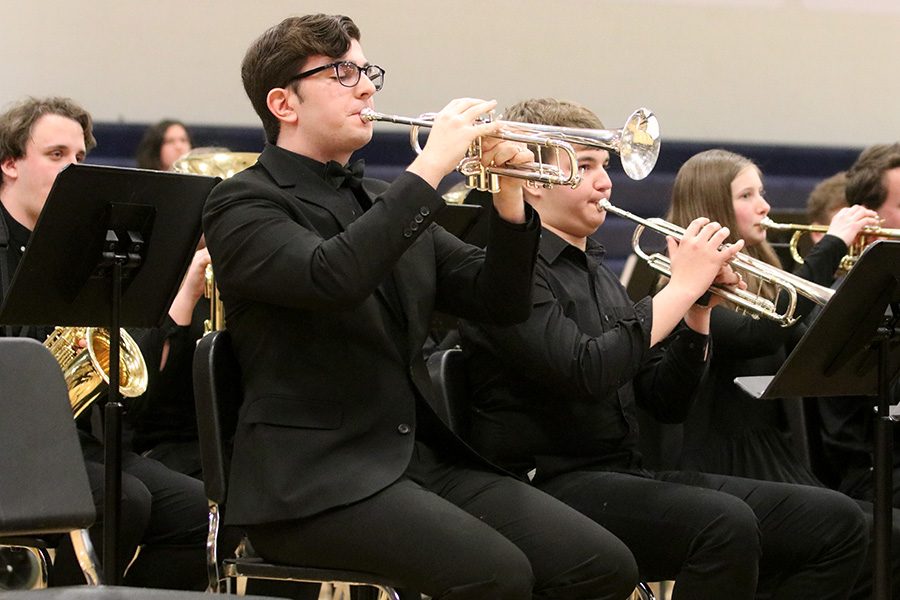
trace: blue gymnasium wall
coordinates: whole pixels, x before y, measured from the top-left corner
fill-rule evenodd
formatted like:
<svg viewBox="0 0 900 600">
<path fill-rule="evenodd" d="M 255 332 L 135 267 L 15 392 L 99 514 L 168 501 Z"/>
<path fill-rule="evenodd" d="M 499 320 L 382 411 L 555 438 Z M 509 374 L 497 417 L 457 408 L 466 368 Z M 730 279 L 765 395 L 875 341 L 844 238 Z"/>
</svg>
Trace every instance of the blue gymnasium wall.
<svg viewBox="0 0 900 600">
<path fill-rule="evenodd" d="M 613 161 L 610 174 L 613 184 L 612 203 L 643 217 L 664 216 L 667 211 L 672 184 L 679 167 L 694 154 L 712 148 L 723 148 L 747 156 L 759 165 L 763 173 L 768 199 L 774 211 L 804 211 L 807 195 L 818 182 L 851 166 L 862 148 L 834 148 L 799 146 L 743 144 L 721 144 L 663 140 L 658 164 L 648 177 L 640 181 L 629 180 Z M 397 176 L 414 158 L 407 133 L 400 131 L 377 131 L 371 143 L 357 153 L 356 157 L 365 159 L 368 176 L 389 180 Z M 133 124 L 97 123 L 94 132 L 99 144 L 87 158 L 90 163 L 134 167 L 137 146 L 147 125 Z M 190 126 L 195 146 L 219 146 L 228 148 L 232 151 L 260 152 L 264 144 L 262 129 L 250 127 Z M 633 222 L 611 215 L 595 235 L 607 248 L 607 264 L 619 274 L 631 250 L 631 237 L 635 227 Z M 455 173 L 447 177 L 440 189 L 444 191 L 463 179 Z M 644 237 L 649 248 L 663 243 L 661 236 L 653 234 Z"/>
</svg>

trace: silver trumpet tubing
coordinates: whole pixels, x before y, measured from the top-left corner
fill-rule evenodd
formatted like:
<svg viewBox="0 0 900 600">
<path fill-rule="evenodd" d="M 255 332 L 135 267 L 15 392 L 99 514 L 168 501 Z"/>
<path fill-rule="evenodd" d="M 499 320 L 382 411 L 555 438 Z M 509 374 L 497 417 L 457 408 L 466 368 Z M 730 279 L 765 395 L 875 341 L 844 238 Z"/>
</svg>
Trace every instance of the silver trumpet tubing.
<svg viewBox="0 0 900 600">
<path fill-rule="evenodd" d="M 773 300 L 737 287 L 714 284 L 709 288 L 710 292 L 736 305 L 754 318 L 763 317 L 777 322 L 786 327 L 792 325 L 798 318 L 794 316 L 799 293 L 820 305 L 825 305 L 835 292 L 831 289 L 814 283 L 742 253 L 738 253 L 730 262 L 730 266 L 740 273 L 751 275 L 764 282 L 768 282 L 776 286 Z M 640 238 L 646 228 L 680 241 L 685 233 L 684 229 L 660 218 L 643 218 L 613 205 L 606 200 L 601 200 L 598 204 L 598 208 L 638 223 L 632 238 L 634 253 L 657 272 L 667 277 L 671 277 L 671 264 L 669 258 L 659 253 L 648 254 L 640 247 Z M 788 303 L 784 311 L 778 312 L 776 302 L 782 293 L 787 294 Z"/>
<path fill-rule="evenodd" d="M 537 162 L 520 165 L 484 166 L 481 162 L 481 138 L 476 139 L 456 169 L 466 177 L 466 187 L 495 193 L 499 188 L 497 177 L 502 176 L 524 179 L 532 183 L 546 186 L 561 185 L 578 186 L 581 180 L 574 145 L 610 151 L 619 155 L 625 172 L 631 179 L 643 179 L 652 171 L 658 158 L 660 143 L 658 120 L 650 110 L 641 107 L 631 115 L 623 128 L 614 130 L 570 128 L 501 120 L 502 129 L 491 137 L 530 144 L 538 148 Z M 361 111 L 360 116 L 364 121 L 381 121 L 411 126 L 410 144 L 419 155 L 422 151 L 418 137 L 419 129 L 432 127 L 436 113 L 426 113 L 415 118 L 380 113 L 368 108 Z M 554 153 L 555 163 L 544 162 L 542 148 Z M 489 116 L 479 122 L 491 122 Z M 561 168 L 567 162 L 569 170 Z"/>
</svg>

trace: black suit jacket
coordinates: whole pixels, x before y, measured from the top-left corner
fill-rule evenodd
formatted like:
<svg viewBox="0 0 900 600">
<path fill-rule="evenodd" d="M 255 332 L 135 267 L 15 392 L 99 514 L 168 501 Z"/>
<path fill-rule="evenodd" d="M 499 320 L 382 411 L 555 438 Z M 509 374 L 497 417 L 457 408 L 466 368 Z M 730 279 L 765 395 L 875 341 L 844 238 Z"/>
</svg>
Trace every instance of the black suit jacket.
<svg viewBox="0 0 900 600">
<path fill-rule="evenodd" d="M 529 211 L 529 225 L 519 228 L 494 219 L 488 254 L 465 244 L 430 221 L 445 204 L 440 195 L 419 177 L 407 172 L 390 185 L 366 179 L 365 187 L 380 194 L 365 215 L 353 214 L 353 206 L 293 154 L 275 146 L 267 146 L 257 164 L 216 186 L 204 210 L 204 231 L 242 372 L 245 397 L 235 438 L 227 515 L 229 523 L 252 524 L 304 517 L 373 495 L 399 478 L 408 465 L 417 431 L 416 412 L 433 393 L 421 353 L 433 309 L 498 323 L 518 322 L 527 317 L 539 228 L 537 216 Z M 444 429 L 441 438 L 464 447 Z"/>
</svg>

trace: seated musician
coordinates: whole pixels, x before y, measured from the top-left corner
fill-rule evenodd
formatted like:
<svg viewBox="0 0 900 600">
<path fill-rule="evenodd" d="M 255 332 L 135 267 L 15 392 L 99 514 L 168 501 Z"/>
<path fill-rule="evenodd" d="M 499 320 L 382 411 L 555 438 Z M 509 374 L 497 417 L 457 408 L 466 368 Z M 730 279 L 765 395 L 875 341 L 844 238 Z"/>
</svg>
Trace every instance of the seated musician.
<svg viewBox="0 0 900 600">
<path fill-rule="evenodd" d="M 210 261 L 208 251 L 201 240 L 201 246 L 196 252 L 168 312 L 167 318 L 160 328 L 129 331 L 139 346 L 147 364 L 148 380 L 146 393 L 130 401 L 126 415 L 131 430 L 131 443 L 135 451 L 158 461 L 176 471 L 202 480 L 202 474 L 196 413 L 194 402 L 192 373 L 194 350 L 204 331 L 204 323 L 210 314 L 209 300 L 204 297 L 206 268 Z"/>
<path fill-rule="evenodd" d="M 863 559 L 867 538 L 862 512 L 849 498 L 829 490 L 690 472 L 651 472 L 643 468 L 637 449 L 636 404 L 666 423 L 683 419 L 708 368 L 710 310 L 719 300 L 713 295 L 706 306 L 696 304 L 714 280 L 735 285 L 738 276 L 723 266 L 743 244 L 720 247 L 730 230 L 703 217 L 689 222 L 681 243 L 667 239 L 672 274 L 668 284 L 654 296 L 632 303 L 615 275 L 603 264 L 604 248 L 592 236 L 607 217 L 597 202 L 611 197 L 607 150 L 576 146 L 582 181 L 579 187 L 525 188 L 528 201 L 540 215 L 543 226 L 532 311 L 526 323 L 512 326 L 492 326 L 462 321 L 461 332 L 474 394 L 470 441 L 488 458 L 517 474 L 531 473 L 533 484 L 585 514 L 629 547 L 644 579 L 674 579 L 678 599 L 750 599 L 765 591 L 776 597 L 847 598 Z M 504 113 L 507 119 L 557 126 L 602 129 L 598 117 L 578 104 L 552 99 L 520 102 Z"/>
<path fill-rule="evenodd" d="M 434 393 L 421 352 L 434 308 L 479 320 L 508 323 L 524 320 L 529 310 L 534 256 L 540 231 L 537 217 L 523 202 L 521 181 L 501 179 L 501 190 L 494 198 L 487 252 L 467 245 L 431 222 L 446 204 L 435 188 L 458 164 L 475 138 L 484 137 L 484 163 L 519 163 L 534 160 L 524 146 L 487 137 L 499 126 L 476 121 L 496 103 L 468 98 L 453 100 L 437 115 L 422 153 L 392 184 L 360 178 L 359 167 L 342 169 L 353 153 L 371 140 L 374 126 L 360 117 L 384 82 L 384 70 L 365 59 L 357 26 L 345 16 L 312 15 L 286 19 L 255 39 L 243 59 L 242 74 L 245 89 L 264 126 L 268 142 L 256 164 L 217 185 L 208 199 L 203 216 L 204 232 L 242 374 L 245 398 L 235 435 L 226 523 L 243 526 L 261 557 L 281 563 L 354 569 L 388 576 L 407 588 L 438 599 L 623 598 L 634 588 L 638 576 L 623 546 L 607 551 L 604 530 L 575 511 L 484 461 L 449 431 L 425 401 Z"/>
<path fill-rule="evenodd" d="M 799 399 L 789 398 L 761 401 L 745 393 L 735 382 L 736 377 L 775 374 L 803 334 L 816 303 L 800 295 L 794 316 L 799 321 L 788 328 L 771 319 L 757 318 L 726 305 L 711 309 L 710 334 L 715 351 L 711 359 L 709 376 L 702 384 L 693 409 L 683 424 L 682 468 L 710 473 L 826 488 L 813 472 L 798 450 L 802 450 L 787 423 Z M 748 158 L 723 150 L 708 150 L 692 157 L 679 169 L 673 189 L 670 221 L 682 226 L 699 215 L 710 215 L 733 228 L 728 242 L 744 241 L 745 253 L 765 264 L 781 267 L 777 257 L 767 241 L 767 230 L 758 224 L 769 213 L 761 170 Z M 815 245 L 796 274 L 802 279 L 823 286 L 829 286 L 844 255 L 863 227 L 877 224 L 876 212 L 857 204 L 839 209 L 831 221 L 826 235 Z M 869 598 L 872 593 L 874 550 L 872 546 L 853 590 L 851 598 Z M 900 513 L 893 528 L 894 552 L 892 557 L 896 596 L 900 592 Z M 774 298 L 773 283 L 747 275 L 747 285 L 765 298 Z M 867 528 L 871 528 L 874 513 L 871 503 L 857 502 L 866 516 Z M 821 516 L 813 509 L 813 518 Z"/>
<path fill-rule="evenodd" d="M 817 401 L 822 424 L 822 438 L 825 457 L 839 478 L 838 489 L 856 499 L 870 502 L 874 500 L 873 461 L 874 442 L 873 397 L 823 397 Z M 900 143 L 875 145 L 863 151 L 847 173 L 846 201 L 864 205 L 878 213 L 881 227 L 900 230 Z M 900 430 L 895 426 L 893 430 L 893 481 L 892 506 L 900 509 Z M 892 387 L 893 398 L 892 405 L 900 404 L 900 383 Z"/>
<path fill-rule="evenodd" d="M 126 451 L 123 458 L 121 530 L 119 545 L 121 566 L 129 565 L 139 545 L 142 550 L 124 575 L 123 584 L 135 586 L 172 589 L 201 590 L 206 588 L 205 553 L 207 505 L 202 484 L 197 480 L 173 471 L 157 462 Z M 57 174 L 66 165 L 82 161 L 95 144 L 90 114 L 67 98 L 29 98 L 13 106 L 0 115 L 0 210 L 0 299 L 11 282 Z M 97 523 L 90 531 L 96 550 L 102 551 L 103 443 L 87 431 L 89 418 L 79 419 L 79 432 L 98 517 Z M 51 576 L 51 584 L 85 583 L 69 543 L 64 537 Z M 0 335 L 32 337 L 44 342 L 50 329 L 5 326 Z"/>
</svg>

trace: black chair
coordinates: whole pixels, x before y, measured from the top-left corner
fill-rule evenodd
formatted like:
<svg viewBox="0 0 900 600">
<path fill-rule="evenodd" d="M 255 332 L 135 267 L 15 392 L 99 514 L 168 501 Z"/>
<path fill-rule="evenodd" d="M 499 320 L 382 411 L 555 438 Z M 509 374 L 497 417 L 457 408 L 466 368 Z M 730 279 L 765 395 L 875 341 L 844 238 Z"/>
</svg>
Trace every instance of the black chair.
<svg viewBox="0 0 900 600">
<path fill-rule="evenodd" d="M 95 585 L 100 583 L 99 569 L 87 530 L 95 521 L 96 514 L 66 385 L 60 366 L 47 348 L 35 340 L 24 338 L 0 338 L 0 378 L 3 388 L 0 398 L 0 439 L 4 443 L 0 456 L 0 541 L 5 559 L 26 571 L 34 567 L 26 581 L 16 580 L 15 568 L 5 573 L 11 587 L 43 588 L 47 586 L 49 557 L 47 548 L 55 545 L 61 534 L 69 534 L 87 582 Z"/>
<path fill-rule="evenodd" d="M 379 590 L 387 598 L 399 600 L 395 582 L 378 575 L 348 570 L 304 567 L 269 563 L 257 557 L 244 555 L 244 543 L 238 550 L 238 555 L 220 561 L 217 556 L 217 544 L 220 514 L 225 510 L 228 492 L 228 473 L 231 441 L 236 427 L 238 410 L 242 401 L 242 390 L 240 370 L 227 330 L 217 330 L 203 337 L 196 347 L 193 366 L 194 386 L 204 483 L 210 507 L 207 547 L 208 592 L 231 592 L 231 582 L 239 578 L 280 580 L 298 582 L 344 584 L 352 586 L 365 586 Z"/>
<path fill-rule="evenodd" d="M 460 348 L 455 347 L 436 351 L 428 357 L 426 364 L 431 380 L 437 394 L 438 405 L 432 407 L 438 415 L 455 434 L 464 439 L 467 437 L 469 422 L 469 390 L 463 352 Z"/>
<path fill-rule="evenodd" d="M 453 432 L 465 440 L 468 423 L 468 416 L 469 394 L 463 351 L 459 348 L 450 348 L 435 352 L 429 356 L 426 362 L 433 385 L 436 391 L 439 404 L 433 407 L 437 413 Z M 655 596 L 649 586 L 644 582 L 640 582 L 631 597 L 640 600 L 655 600 Z"/>
</svg>

